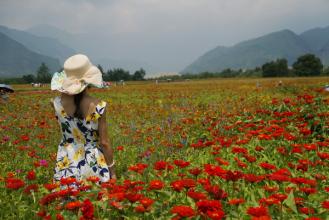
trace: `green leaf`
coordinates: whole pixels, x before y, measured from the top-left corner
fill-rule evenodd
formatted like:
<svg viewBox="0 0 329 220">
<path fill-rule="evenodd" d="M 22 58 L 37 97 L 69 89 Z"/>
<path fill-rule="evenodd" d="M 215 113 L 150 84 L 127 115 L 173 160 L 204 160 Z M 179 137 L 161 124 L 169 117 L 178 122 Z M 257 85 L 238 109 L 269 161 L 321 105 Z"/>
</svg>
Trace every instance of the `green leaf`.
<svg viewBox="0 0 329 220">
<path fill-rule="evenodd" d="M 296 213 L 298 213 L 295 202 L 293 191 L 291 191 L 287 198 L 287 199 L 282 203 L 286 205 Z"/>
</svg>

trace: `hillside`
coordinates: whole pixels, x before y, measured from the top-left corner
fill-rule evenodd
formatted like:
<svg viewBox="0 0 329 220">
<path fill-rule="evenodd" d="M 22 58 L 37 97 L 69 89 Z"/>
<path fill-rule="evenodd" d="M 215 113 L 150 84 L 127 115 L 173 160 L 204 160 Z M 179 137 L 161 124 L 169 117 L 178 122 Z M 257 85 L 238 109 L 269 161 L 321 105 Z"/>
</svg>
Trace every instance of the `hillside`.
<svg viewBox="0 0 329 220">
<path fill-rule="evenodd" d="M 28 49 L 37 53 L 43 54 L 57 59 L 62 63 L 68 57 L 75 53 L 75 50 L 65 45 L 56 39 L 48 37 L 42 37 L 34 35 L 25 31 L 24 31 L 8 28 L 4 26 L 0 26 L 0 32 L 6 35 L 12 39 L 20 43 L 26 47 Z"/>
<path fill-rule="evenodd" d="M 321 29 L 319 32 L 314 29 L 299 35 L 289 30 L 284 30 L 268 34 L 261 37 L 245 41 L 237 44 L 231 47 L 218 47 L 206 53 L 184 69 L 181 73 L 196 73 L 208 71 L 213 72 L 221 71 L 226 68 L 239 69 L 253 68 L 259 66 L 260 66 L 266 62 L 274 60 L 278 58 L 286 58 L 290 66 L 300 55 L 307 53 L 314 53 L 319 56 L 327 66 L 329 63 L 329 32 L 325 31 L 328 29 Z M 326 45 L 326 38 L 328 42 Z M 317 44 L 313 43 L 315 40 Z"/>
<path fill-rule="evenodd" d="M 50 69 L 53 72 L 59 69 L 60 65 L 58 60 L 32 51 L 28 49 L 20 43 L 10 38 L 4 34 L 0 32 L 0 77 L 13 77 L 20 76 L 26 74 L 34 74 L 42 62 L 46 63 L 46 64 Z"/>
</svg>

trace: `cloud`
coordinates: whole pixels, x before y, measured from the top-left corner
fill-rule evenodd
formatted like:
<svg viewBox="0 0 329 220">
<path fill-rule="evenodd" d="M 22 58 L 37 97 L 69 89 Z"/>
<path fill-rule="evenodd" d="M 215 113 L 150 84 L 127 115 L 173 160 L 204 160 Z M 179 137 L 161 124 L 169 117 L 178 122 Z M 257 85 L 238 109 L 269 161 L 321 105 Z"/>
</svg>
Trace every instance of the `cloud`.
<svg viewBox="0 0 329 220">
<path fill-rule="evenodd" d="M 23 29 L 38 24 L 50 24 L 70 32 L 94 34 L 96 39 L 108 39 L 111 49 L 116 52 L 112 57 L 118 56 L 130 59 L 141 59 L 162 66 L 162 69 L 179 70 L 206 51 L 218 45 L 229 45 L 270 32 L 288 28 L 300 32 L 318 26 L 329 26 L 329 0 L 198 0 L 58 0 L 0 0 L 0 23 L 9 26 Z"/>
</svg>

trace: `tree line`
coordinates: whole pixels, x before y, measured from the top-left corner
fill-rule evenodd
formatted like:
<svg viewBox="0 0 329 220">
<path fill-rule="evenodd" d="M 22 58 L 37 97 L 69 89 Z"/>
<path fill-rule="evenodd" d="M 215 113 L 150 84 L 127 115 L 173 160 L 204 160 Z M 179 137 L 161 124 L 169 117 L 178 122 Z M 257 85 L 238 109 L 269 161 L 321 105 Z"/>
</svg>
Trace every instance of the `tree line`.
<svg viewBox="0 0 329 220">
<path fill-rule="evenodd" d="M 293 64 L 291 68 L 289 68 L 287 59 L 283 58 L 268 62 L 259 67 L 253 69 L 249 69 L 241 70 L 243 69 L 234 70 L 229 68 L 224 70 L 220 72 L 204 72 L 197 74 L 191 74 L 187 73 L 180 76 L 172 76 L 172 79 L 194 79 L 213 78 L 217 77 L 221 78 L 244 77 L 284 77 L 307 76 L 329 76 L 329 67 L 324 67 L 320 59 L 313 54 L 306 54 L 297 58 L 297 59 Z"/>
<path fill-rule="evenodd" d="M 41 63 L 35 74 L 30 74 L 24 75 L 21 77 L 1 79 L 0 80 L 1 83 L 15 84 L 34 83 L 49 83 L 51 82 L 52 74 L 49 69 L 47 65 L 45 63 Z M 145 70 L 142 68 L 136 71 L 132 74 L 128 73 L 130 72 L 121 68 L 116 68 L 108 70 L 107 69 L 106 73 L 101 65 L 97 65 L 98 68 L 101 72 L 103 76 L 103 80 L 106 81 L 118 81 L 122 80 L 127 81 L 138 81 L 145 80 L 144 78 L 146 74 Z M 64 69 L 60 69 L 59 72 L 63 70 Z"/>
</svg>

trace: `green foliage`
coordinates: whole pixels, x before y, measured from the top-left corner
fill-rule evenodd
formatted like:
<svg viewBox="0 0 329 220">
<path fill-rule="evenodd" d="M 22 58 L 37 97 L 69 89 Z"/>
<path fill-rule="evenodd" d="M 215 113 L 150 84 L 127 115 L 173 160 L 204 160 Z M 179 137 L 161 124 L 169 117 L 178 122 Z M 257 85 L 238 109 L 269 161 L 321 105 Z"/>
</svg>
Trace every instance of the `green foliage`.
<svg viewBox="0 0 329 220">
<path fill-rule="evenodd" d="M 27 83 L 32 83 L 36 81 L 36 77 L 34 75 L 30 74 L 26 75 L 23 75 L 22 77 L 23 81 L 25 81 Z"/>
<path fill-rule="evenodd" d="M 285 59 L 277 59 L 277 60 L 266 63 L 263 65 L 262 66 L 262 73 L 263 77 L 272 77 L 283 76 L 287 76 L 289 72 L 288 67 L 288 61 Z"/>
<path fill-rule="evenodd" d="M 115 81 L 126 80 L 126 81 L 131 79 L 131 74 L 130 76 L 129 71 L 127 71 L 121 68 L 119 68 L 115 69 L 117 68 L 110 70 L 107 71 L 106 76 L 105 78 L 110 81 Z"/>
<path fill-rule="evenodd" d="M 300 56 L 297 60 L 293 65 L 293 69 L 297 76 L 316 76 L 321 74 L 323 67 L 323 65 L 320 59 L 313 54 L 307 54 Z"/>
<path fill-rule="evenodd" d="M 52 75 L 51 77 L 51 75 L 49 69 L 45 63 L 42 63 L 38 69 L 37 72 L 37 81 L 43 83 L 50 83 Z"/>
<path fill-rule="evenodd" d="M 133 80 L 144 80 L 144 78 L 146 74 L 145 70 L 142 68 L 139 70 L 135 71 L 134 75 L 132 77 Z"/>
</svg>

